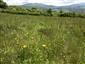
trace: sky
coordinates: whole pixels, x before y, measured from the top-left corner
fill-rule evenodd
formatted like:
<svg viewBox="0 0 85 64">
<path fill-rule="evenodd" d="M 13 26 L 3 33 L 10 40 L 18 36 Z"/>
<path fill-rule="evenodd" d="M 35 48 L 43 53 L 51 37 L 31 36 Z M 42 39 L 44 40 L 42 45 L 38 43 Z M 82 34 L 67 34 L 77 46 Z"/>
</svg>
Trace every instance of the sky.
<svg viewBox="0 0 85 64">
<path fill-rule="evenodd" d="M 73 4 L 85 2 L 85 0 L 3 0 L 9 5 L 21 5 L 27 3 L 40 3 L 49 5 L 60 6 L 70 5 Z"/>
</svg>

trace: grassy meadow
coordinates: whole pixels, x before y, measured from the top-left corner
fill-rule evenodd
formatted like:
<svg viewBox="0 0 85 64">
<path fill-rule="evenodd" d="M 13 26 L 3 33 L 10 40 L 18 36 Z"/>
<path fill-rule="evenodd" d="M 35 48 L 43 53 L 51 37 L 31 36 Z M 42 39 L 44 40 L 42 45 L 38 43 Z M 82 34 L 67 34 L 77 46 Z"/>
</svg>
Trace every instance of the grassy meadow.
<svg viewBox="0 0 85 64">
<path fill-rule="evenodd" d="M 38 16 L 24 15 L 8 14 L 4 13 L 0 13 L 0 64 L 85 64 L 85 18 L 80 18 L 74 17 L 76 18 L 70 17 L 59 17 L 51 16 L 53 17 L 47 16 Z"/>
</svg>

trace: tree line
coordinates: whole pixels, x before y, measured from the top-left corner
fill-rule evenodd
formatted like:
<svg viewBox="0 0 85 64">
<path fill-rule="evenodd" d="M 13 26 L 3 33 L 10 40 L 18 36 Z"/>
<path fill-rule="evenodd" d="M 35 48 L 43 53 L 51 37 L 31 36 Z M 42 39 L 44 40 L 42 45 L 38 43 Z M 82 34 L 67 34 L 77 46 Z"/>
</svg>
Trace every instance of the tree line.
<svg viewBox="0 0 85 64">
<path fill-rule="evenodd" d="M 5 2 L 2 0 L 0 0 L 0 8 L 7 8 L 9 6 L 7 6 L 6 2 Z"/>
<path fill-rule="evenodd" d="M 48 16 L 52 16 L 65 17 L 81 17 L 81 18 L 85 17 L 85 14 L 78 13 L 72 12 L 65 12 L 62 10 L 58 11 L 60 12 L 55 11 L 50 8 L 49 9 L 43 10 L 36 8 L 32 7 L 31 9 L 24 8 L 19 6 L 9 6 L 2 0 L 0 0 L 0 9 L 1 7 L 0 12 L 5 13 L 18 14 L 32 15 L 34 15 L 41 16 L 39 15 Z"/>
</svg>

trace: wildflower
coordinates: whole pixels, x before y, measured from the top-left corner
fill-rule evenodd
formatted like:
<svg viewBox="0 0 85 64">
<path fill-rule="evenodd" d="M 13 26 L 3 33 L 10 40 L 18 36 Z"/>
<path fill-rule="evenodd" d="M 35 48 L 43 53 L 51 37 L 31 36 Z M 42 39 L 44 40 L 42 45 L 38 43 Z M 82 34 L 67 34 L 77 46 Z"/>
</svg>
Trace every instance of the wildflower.
<svg viewBox="0 0 85 64">
<path fill-rule="evenodd" d="M 15 64 L 15 61 L 13 60 L 10 62 L 13 64 Z"/>
<path fill-rule="evenodd" d="M 15 38 L 13 39 L 17 40 L 17 38 Z"/>
<path fill-rule="evenodd" d="M 32 40 L 37 40 L 33 37 L 31 37 Z"/>
<path fill-rule="evenodd" d="M 12 35 L 15 33 L 11 32 L 11 36 Z"/>
<path fill-rule="evenodd" d="M 23 45 L 23 48 L 26 48 L 27 46 L 28 45 Z"/>
<path fill-rule="evenodd" d="M 34 39 L 34 37 L 31 38 Z"/>
<path fill-rule="evenodd" d="M 46 47 L 46 45 L 44 44 L 41 46 Z"/>
</svg>

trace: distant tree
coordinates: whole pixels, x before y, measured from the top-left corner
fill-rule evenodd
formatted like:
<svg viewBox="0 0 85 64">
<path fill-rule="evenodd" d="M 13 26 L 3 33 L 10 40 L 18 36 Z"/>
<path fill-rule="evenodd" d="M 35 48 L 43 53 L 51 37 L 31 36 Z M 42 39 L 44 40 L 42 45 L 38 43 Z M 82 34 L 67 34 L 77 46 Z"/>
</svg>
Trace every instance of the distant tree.
<svg viewBox="0 0 85 64">
<path fill-rule="evenodd" d="M 7 8 L 7 4 L 2 0 L 0 0 L 0 8 Z"/>
<path fill-rule="evenodd" d="M 37 8 L 33 7 L 31 8 L 32 12 L 38 11 L 37 10 Z"/>
<path fill-rule="evenodd" d="M 52 9 L 48 9 L 47 12 L 48 15 L 51 16 L 52 16 Z"/>
<path fill-rule="evenodd" d="M 61 10 L 58 12 L 62 14 L 63 12 L 63 10 Z"/>
</svg>

